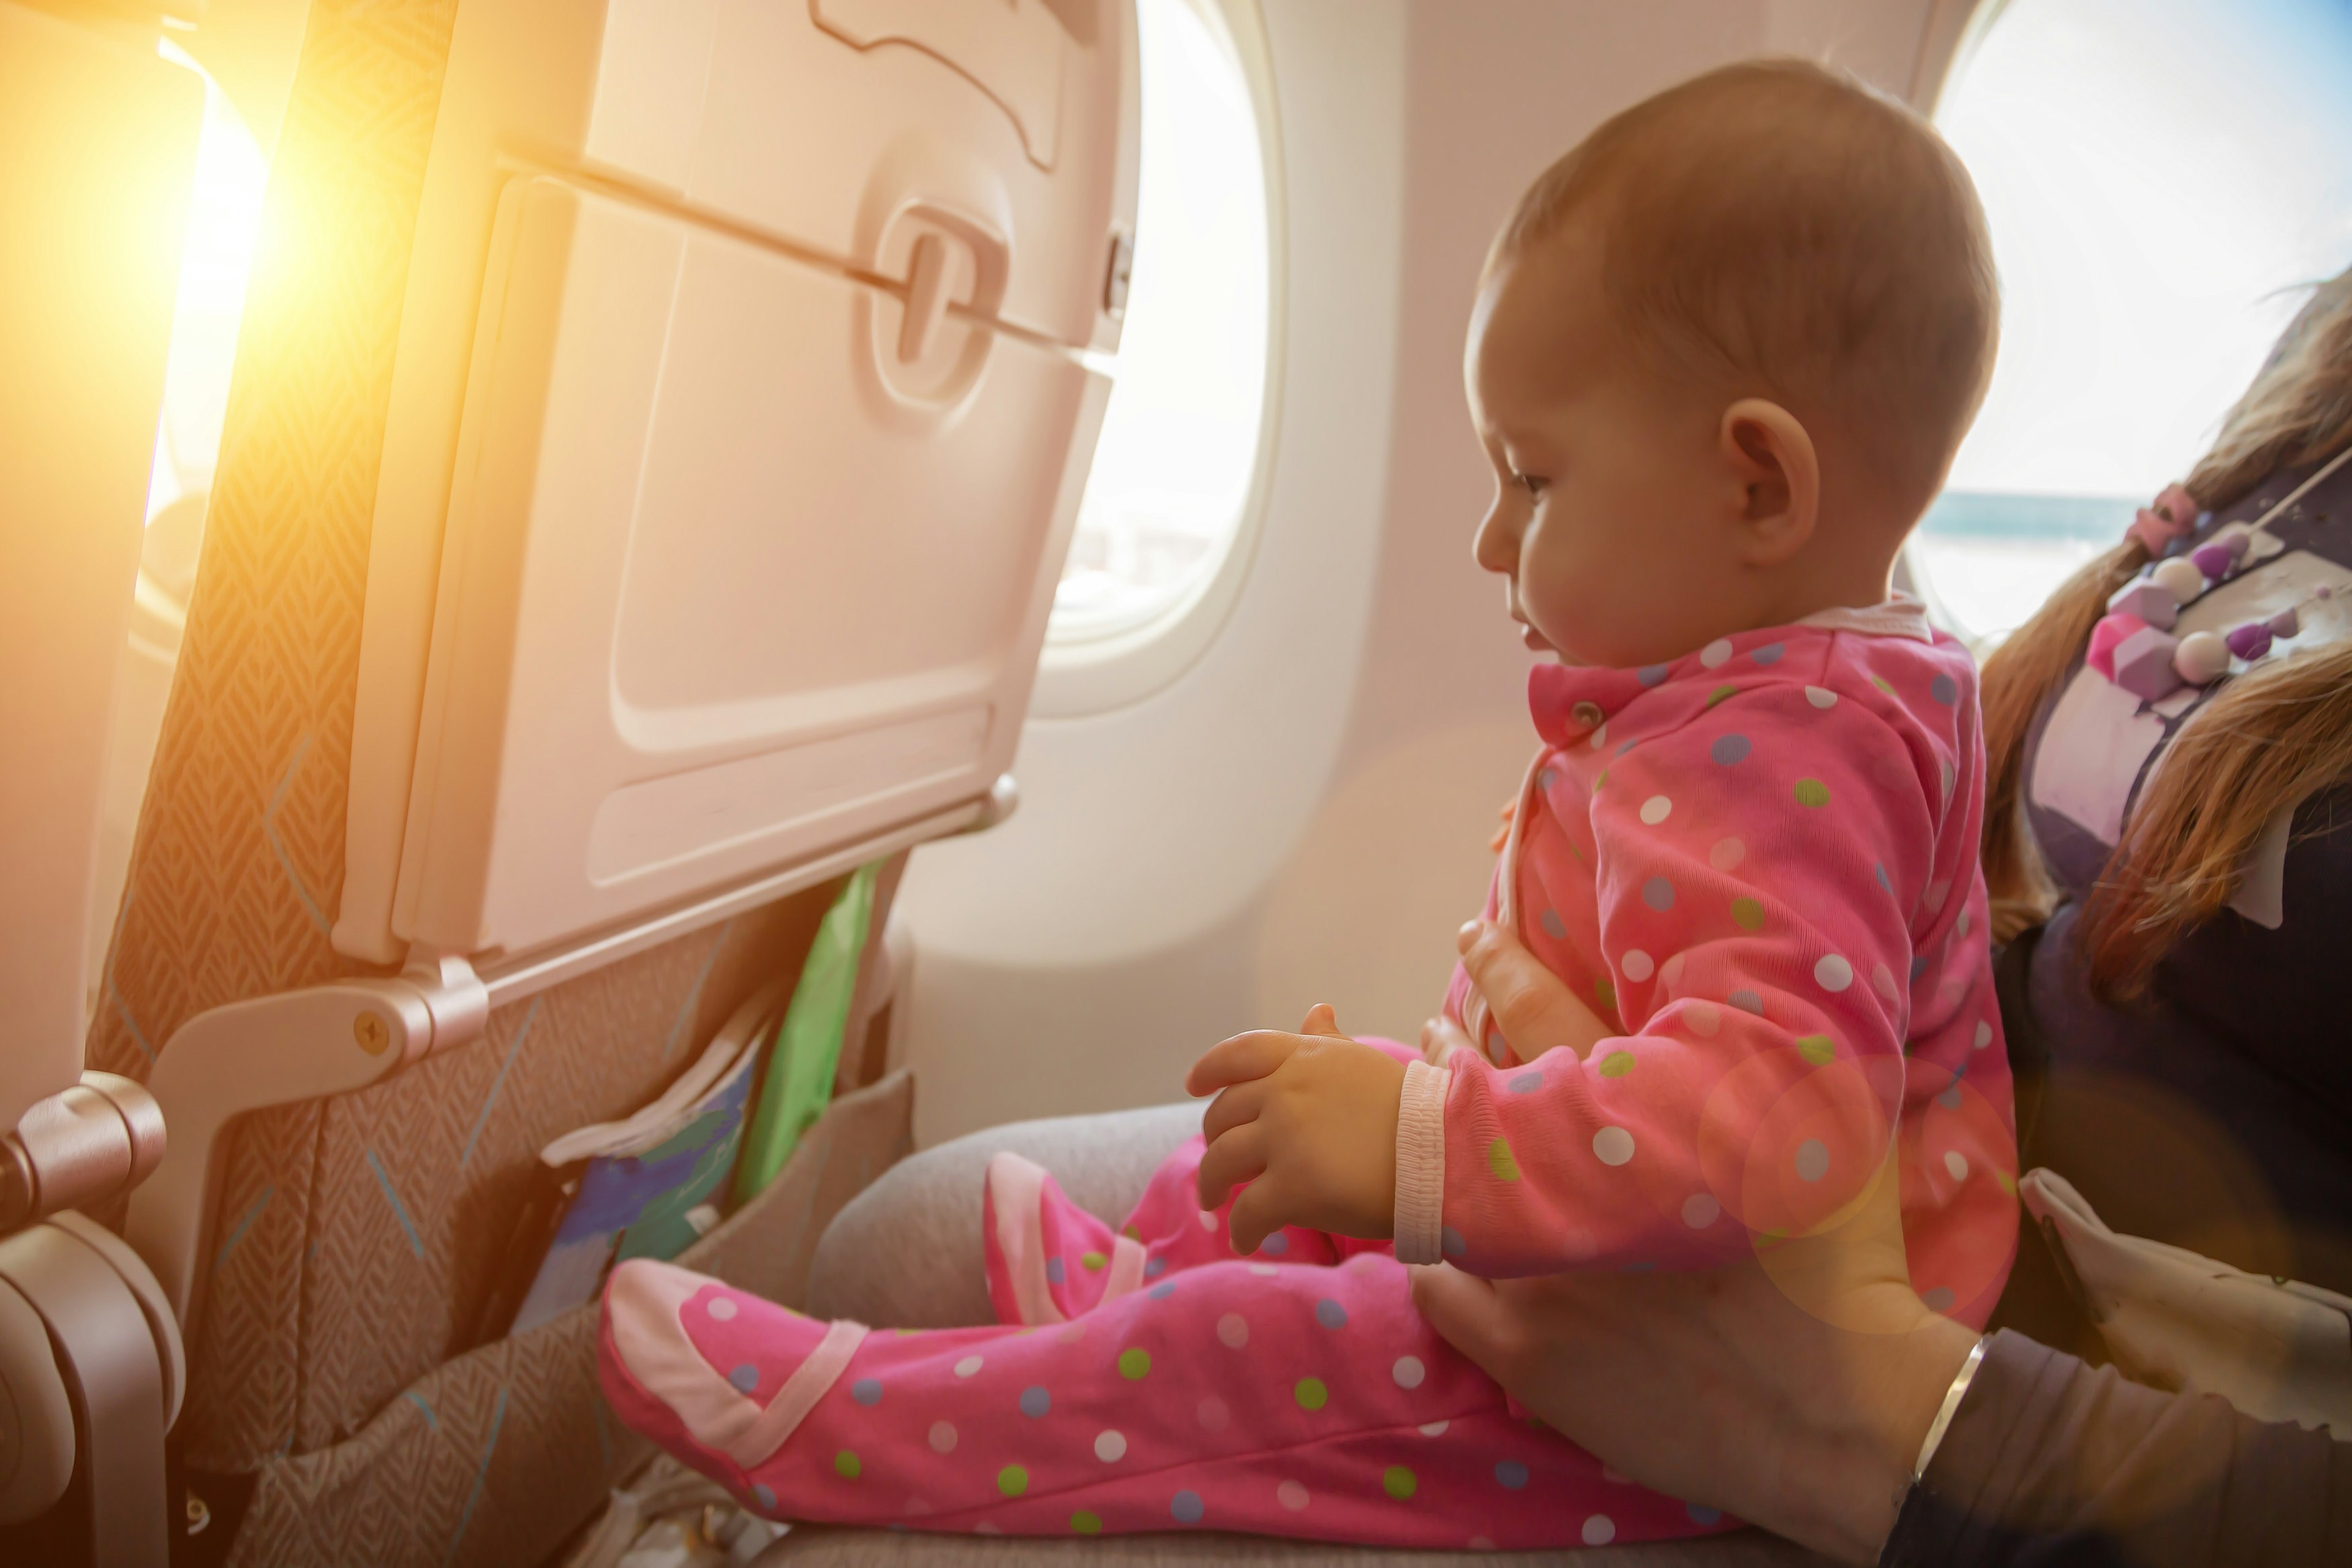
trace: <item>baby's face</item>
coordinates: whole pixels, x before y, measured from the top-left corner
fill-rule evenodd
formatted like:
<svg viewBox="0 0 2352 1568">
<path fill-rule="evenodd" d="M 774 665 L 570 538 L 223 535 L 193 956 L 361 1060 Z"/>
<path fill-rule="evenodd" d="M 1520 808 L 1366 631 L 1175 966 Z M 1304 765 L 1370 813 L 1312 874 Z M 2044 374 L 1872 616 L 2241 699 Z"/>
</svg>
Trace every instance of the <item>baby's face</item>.
<svg viewBox="0 0 2352 1568">
<path fill-rule="evenodd" d="M 1596 248 L 1570 227 L 1499 267 L 1480 292 L 1471 326 L 1465 366 L 1471 416 L 1496 477 L 1496 495 L 1475 537 L 1477 563 L 1507 577 L 1509 614 L 1525 626 L 1528 645 L 1580 664 L 1634 667 L 1678 658 L 1726 631 L 1740 593 L 1733 526 L 1745 499 L 1740 483 L 1717 454 L 1720 409 L 1693 390 L 1674 388 L 1656 363 L 1634 353 L 1606 315 Z"/>
</svg>

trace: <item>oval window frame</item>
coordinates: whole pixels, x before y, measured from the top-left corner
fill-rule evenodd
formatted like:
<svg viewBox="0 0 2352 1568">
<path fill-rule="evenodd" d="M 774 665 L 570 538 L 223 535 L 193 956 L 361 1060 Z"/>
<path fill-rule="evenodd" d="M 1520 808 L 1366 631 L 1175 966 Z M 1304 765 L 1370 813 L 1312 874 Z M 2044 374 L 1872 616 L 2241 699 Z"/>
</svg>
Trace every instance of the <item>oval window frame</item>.
<svg viewBox="0 0 2352 1568">
<path fill-rule="evenodd" d="M 1287 252 L 1281 128 L 1269 45 L 1258 0 L 1185 0 L 1239 68 L 1255 120 L 1266 211 L 1266 339 L 1257 437 L 1238 514 L 1214 566 L 1189 584 L 1171 603 L 1134 624 L 1098 633 L 1058 637 L 1049 628 L 1041 651 L 1029 716 L 1041 719 L 1077 718 L 1134 705 L 1171 683 L 1202 656 L 1229 619 L 1250 572 L 1264 528 L 1280 431 L 1286 332 Z"/>
</svg>

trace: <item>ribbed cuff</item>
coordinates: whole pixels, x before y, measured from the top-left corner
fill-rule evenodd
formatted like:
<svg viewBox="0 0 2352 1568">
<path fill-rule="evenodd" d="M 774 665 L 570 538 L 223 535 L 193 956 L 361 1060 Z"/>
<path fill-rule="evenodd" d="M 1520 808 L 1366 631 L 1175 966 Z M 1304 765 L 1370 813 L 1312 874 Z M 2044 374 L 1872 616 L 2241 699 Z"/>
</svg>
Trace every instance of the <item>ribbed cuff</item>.
<svg viewBox="0 0 2352 1568">
<path fill-rule="evenodd" d="M 1408 1064 L 1401 1093 L 1398 1121 L 1394 1210 L 1394 1256 L 1402 1264 L 1433 1264 L 1443 1260 L 1443 1199 L 1444 1184 L 1444 1110 L 1453 1074 L 1447 1069 L 1415 1061 Z"/>
</svg>

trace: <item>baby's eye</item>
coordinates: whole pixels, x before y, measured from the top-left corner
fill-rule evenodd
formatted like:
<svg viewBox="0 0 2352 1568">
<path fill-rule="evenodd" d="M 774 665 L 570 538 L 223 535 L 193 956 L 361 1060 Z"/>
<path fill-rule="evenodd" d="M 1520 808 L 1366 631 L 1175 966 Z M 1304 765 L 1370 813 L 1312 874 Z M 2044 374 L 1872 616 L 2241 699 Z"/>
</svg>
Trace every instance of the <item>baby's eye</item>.
<svg viewBox="0 0 2352 1568">
<path fill-rule="evenodd" d="M 1510 477 L 1510 483 L 1520 489 L 1532 499 L 1540 496 L 1549 484 L 1549 480 L 1543 478 L 1521 472 L 1514 472 Z"/>
</svg>

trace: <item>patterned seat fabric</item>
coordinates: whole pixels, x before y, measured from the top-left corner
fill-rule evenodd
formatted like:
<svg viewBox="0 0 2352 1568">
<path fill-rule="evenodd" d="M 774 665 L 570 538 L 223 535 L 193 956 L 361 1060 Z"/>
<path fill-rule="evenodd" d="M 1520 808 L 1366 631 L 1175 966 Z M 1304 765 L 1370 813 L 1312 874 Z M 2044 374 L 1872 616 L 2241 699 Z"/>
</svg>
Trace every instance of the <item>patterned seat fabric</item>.
<svg viewBox="0 0 2352 1568">
<path fill-rule="evenodd" d="M 176 1027 L 205 1009 L 363 971 L 329 943 L 343 876 L 345 802 L 371 526 L 408 261 L 457 0 L 315 0 L 275 159 L 193 601 L 87 1050 L 91 1066 L 144 1078 Z M 379 1415 L 410 1384 L 457 1352 L 491 1277 L 535 1150 L 555 1134 L 641 1104 L 758 984 L 796 966 L 832 889 L 824 887 L 723 926 L 693 933 L 493 1014 L 484 1037 L 356 1095 L 254 1113 L 231 1133 L 216 1252 L 198 1303 L 188 1404 L 176 1435 L 192 1467 L 236 1474 L 332 1445 Z"/>
</svg>

